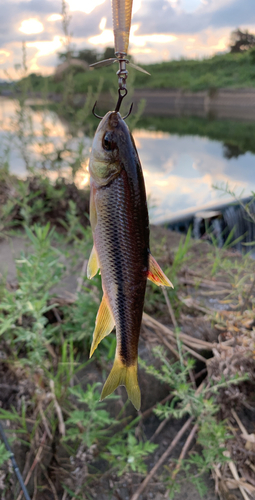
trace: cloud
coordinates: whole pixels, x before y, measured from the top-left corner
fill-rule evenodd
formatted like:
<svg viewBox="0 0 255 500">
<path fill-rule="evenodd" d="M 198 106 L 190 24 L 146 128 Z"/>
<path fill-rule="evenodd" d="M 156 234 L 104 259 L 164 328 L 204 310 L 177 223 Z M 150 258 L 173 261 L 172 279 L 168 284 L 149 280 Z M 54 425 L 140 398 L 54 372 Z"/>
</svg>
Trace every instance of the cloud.
<svg viewBox="0 0 255 500">
<path fill-rule="evenodd" d="M 236 0 L 224 6 L 224 4 L 212 13 L 210 21 L 212 27 L 230 27 L 234 28 L 243 25 L 249 25 L 255 23 L 255 17 L 254 0 L 245 0 L 244 2 L 240 2 L 240 0 Z"/>
<path fill-rule="evenodd" d="M 194 0 L 189 0 L 189 4 L 196 7 L 196 9 L 184 9 L 188 4 L 183 0 L 175 4 L 171 3 L 166 0 L 154 0 L 141 3 L 142 7 L 134 17 L 133 22 L 140 23 L 139 34 L 160 33 L 191 33 L 200 32 L 208 28 L 216 28 L 229 27 L 233 29 L 239 25 L 255 23 L 255 17 L 254 0 L 246 0 L 244 3 L 239 0 L 210 0 L 206 3 L 198 2 Z"/>
<path fill-rule="evenodd" d="M 103 4 L 106 0 L 66 0 L 69 5 L 70 11 L 78 11 L 83 12 L 87 14 L 89 14 L 99 5 Z"/>
<path fill-rule="evenodd" d="M 53 22 L 62 20 L 62 15 L 57 13 L 55 14 L 51 14 L 47 19 L 48 21 Z"/>
<path fill-rule="evenodd" d="M 39 35 L 32 34 L 32 35 L 20 33 L 19 29 L 23 22 L 27 21 L 31 18 L 44 25 L 47 24 L 53 24 L 47 22 L 47 17 L 52 13 L 58 13 L 60 5 L 58 1 L 54 0 L 51 1 L 45 0 L 39 2 L 35 0 L 24 2 L 9 1 L 5 2 L 4 8 L 1 9 L 0 26 L 0 48 L 4 46 L 7 43 L 21 41 L 26 37 L 32 36 L 34 40 Z"/>
<path fill-rule="evenodd" d="M 135 0 L 129 49 L 138 62 L 146 63 L 177 58 L 182 56 L 191 57 L 209 56 L 217 52 L 227 50 L 230 32 L 238 26 L 255 31 L 255 17 L 254 0 L 246 0 L 242 2 L 238 0 Z M 33 45 L 33 62 L 40 67 L 42 55 L 43 41 L 48 47 L 56 45 L 56 37 L 60 40 L 63 36 L 60 12 L 61 8 L 61 0 L 6 0 L 0 19 L 0 50 L 5 50 L 11 54 L 7 57 L 2 55 L 0 59 L 0 67 L 9 66 L 16 63 L 21 54 L 21 43 L 25 40 L 29 45 L 29 55 Z M 72 42 L 77 49 L 84 48 L 91 48 L 96 45 L 100 49 L 113 44 L 111 6 L 110 0 L 68 0 L 71 10 L 70 30 L 72 34 Z M 42 43 L 36 55 L 35 43 Z"/>
<path fill-rule="evenodd" d="M 42 23 L 36 19 L 33 18 L 29 18 L 29 19 L 22 21 L 19 31 L 25 34 L 29 34 L 27 35 L 40 33 L 43 31 L 44 31 L 44 27 Z"/>
</svg>

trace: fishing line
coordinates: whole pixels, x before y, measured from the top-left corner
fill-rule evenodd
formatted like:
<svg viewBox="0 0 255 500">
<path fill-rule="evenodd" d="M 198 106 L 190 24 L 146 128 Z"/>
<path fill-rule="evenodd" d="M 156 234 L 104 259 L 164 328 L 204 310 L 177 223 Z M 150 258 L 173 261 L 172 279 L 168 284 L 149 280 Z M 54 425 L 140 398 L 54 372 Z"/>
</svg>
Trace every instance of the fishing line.
<svg viewBox="0 0 255 500">
<path fill-rule="evenodd" d="M 6 448 L 10 453 L 10 457 L 14 471 L 16 475 L 22 490 L 24 494 L 25 500 L 31 500 L 21 474 L 17 464 L 13 453 L 10 446 L 3 428 L 1 422 L 0 423 L 0 433 L 2 440 L 4 443 Z"/>
</svg>

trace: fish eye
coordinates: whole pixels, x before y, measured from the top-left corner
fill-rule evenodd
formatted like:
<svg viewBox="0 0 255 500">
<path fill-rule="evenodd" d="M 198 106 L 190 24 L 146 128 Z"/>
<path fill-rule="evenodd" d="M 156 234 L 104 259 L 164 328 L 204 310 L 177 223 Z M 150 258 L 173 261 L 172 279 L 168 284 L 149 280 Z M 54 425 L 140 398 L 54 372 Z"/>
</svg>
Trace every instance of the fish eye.
<svg viewBox="0 0 255 500">
<path fill-rule="evenodd" d="M 115 149 L 116 148 L 116 144 L 112 141 L 112 134 L 110 133 L 106 133 L 103 138 L 102 144 L 104 149 L 107 151 L 111 151 Z"/>
</svg>

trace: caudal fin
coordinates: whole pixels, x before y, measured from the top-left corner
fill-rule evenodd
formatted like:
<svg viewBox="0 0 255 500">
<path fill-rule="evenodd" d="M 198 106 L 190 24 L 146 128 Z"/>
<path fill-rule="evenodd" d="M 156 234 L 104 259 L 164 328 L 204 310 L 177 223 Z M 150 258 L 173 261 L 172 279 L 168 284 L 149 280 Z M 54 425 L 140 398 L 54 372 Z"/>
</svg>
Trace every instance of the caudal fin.
<svg viewBox="0 0 255 500">
<path fill-rule="evenodd" d="M 115 357 L 114 364 L 102 390 L 101 399 L 102 400 L 112 393 L 119 385 L 124 385 L 127 391 L 128 397 L 136 409 L 139 410 L 141 405 L 141 396 L 137 378 L 137 363 L 131 366 L 126 367 L 119 358 Z"/>
</svg>

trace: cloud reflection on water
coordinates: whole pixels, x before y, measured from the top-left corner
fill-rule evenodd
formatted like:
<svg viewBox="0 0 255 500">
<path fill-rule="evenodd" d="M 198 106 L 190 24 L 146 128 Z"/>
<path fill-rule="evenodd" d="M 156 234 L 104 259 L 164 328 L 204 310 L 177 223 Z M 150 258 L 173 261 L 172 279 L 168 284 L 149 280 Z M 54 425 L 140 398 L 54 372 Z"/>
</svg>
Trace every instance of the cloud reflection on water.
<svg viewBox="0 0 255 500">
<path fill-rule="evenodd" d="M 239 193 L 244 190 L 243 194 L 248 196 L 255 187 L 255 158 L 253 154 L 247 153 L 237 158 L 226 159 L 223 155 L 223 146 L 221 142 L 195 136 L 182 136 L 145 130 L 134 131 L 134 136 L 138 149 L 142 165 L 145 172 L 145 180 L 147 193 L 152 196 L 156 204 L 152 214 L 154 222 L 167 220 L 177 212 L 182 211 L 209 204 L 225 202 L 220 192 L 212 188 L 212 185 L 224 185 L 228 182 Z"/>
<path fill-rule="evenodd" d="M 163 222 L 172 217 L 175 213 L 210 204 L 220 204 L 225 201 L 220 192 L 212 188 L 213 184 L 221 185 L 228 183 L 239 193 L 244 189 L 244 195 L 249 196 L 251 191 L 255 191 L 255 155 L 248 152 L 243 155 L 229 159 L 224 157 L 223 153 L 224 149 L 221 142 L 197 136 L 180 136 L 157 131 L 136 129 L 133 133 L 143 168 L 147 193 L 150 197 L 150 204 L 157 204 L 151 212 L 151 221 L 156 222 Z M 55 149 L 65 149 L 68 139 L 69 158 L 63 156 L 62 169 L 66 176 L 70 176 L 69 162 L 81 136 L 72 140 L 68 131 L 68 126 L 59 119 L 55 113 L 47 111 L 46 115 L 41 111 L 33 111 L 29 107 L 26 111 L 32 115 L 34 140 L 28 147 L 35 162 L 39 166 L 42 150 L 46 154 L 52 154 Z M 26 174 L 25 165 L 15 138 L 13 117 L 17 111 L 17 104 L 12 100 L 0 98 L 0 157 L 3 153 L 5 145 L 11 145 L 10 154 L 10 166 L 11 172 L 23 178 Z M 78 183 L 82 187 L 88 183 L 87 159 L 82 166 L 83 170 L 79 175 Z M 47 128 L 47 134 L 48 140 L 44 143 L 42 134 L 43 126 Z M 91 143 L 91 139 L 85 137 L 84 141 L 87 153 Z M 52 180 L 58 176 L 58 171 L 52 171 L 49 175 Z"/>
</svg>

